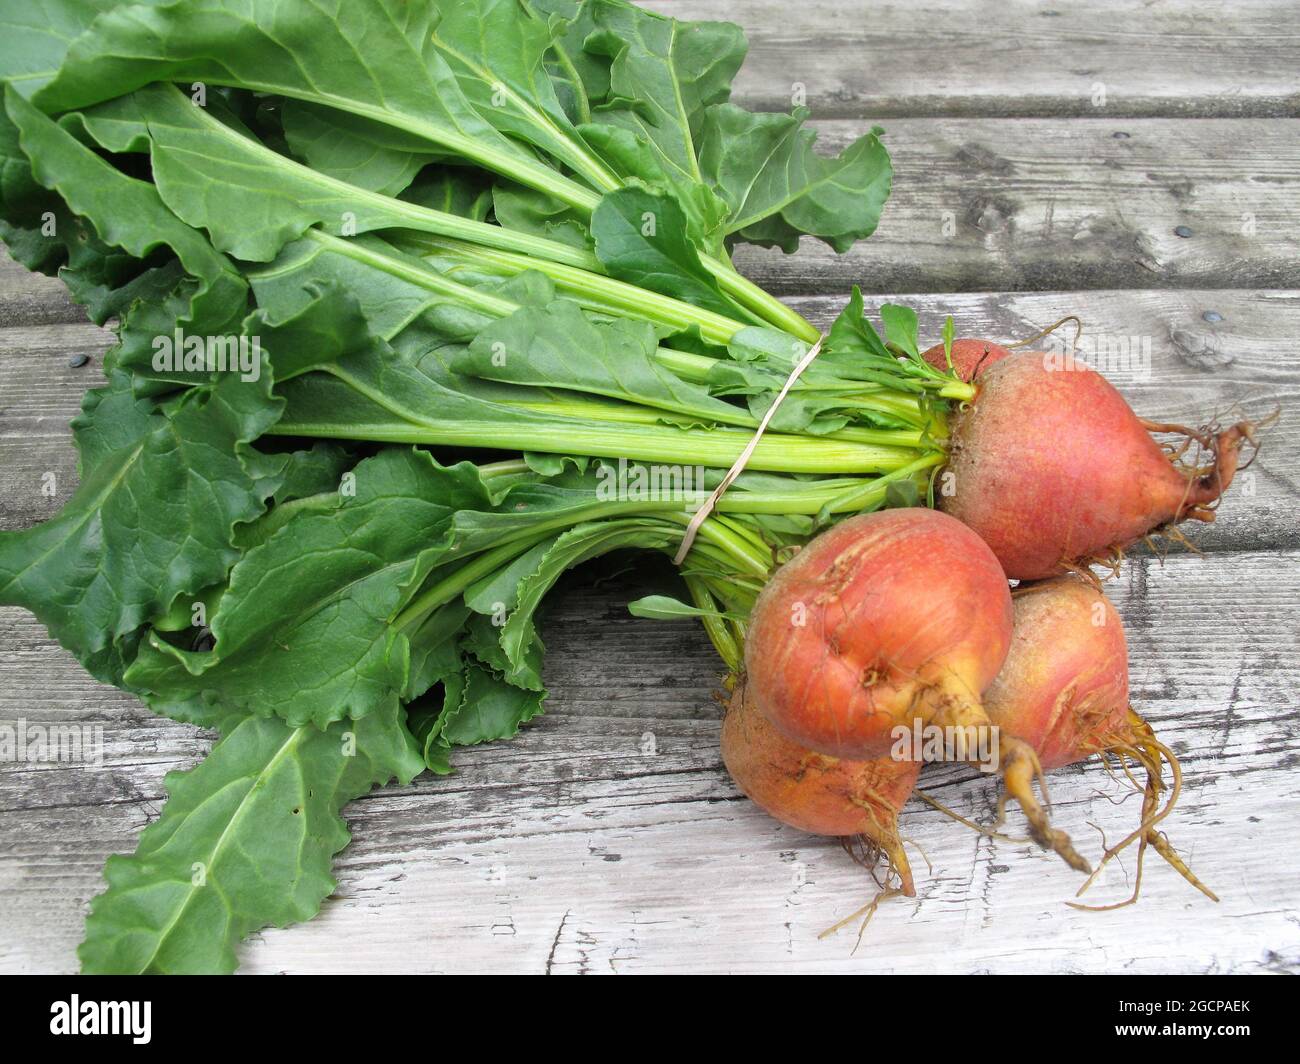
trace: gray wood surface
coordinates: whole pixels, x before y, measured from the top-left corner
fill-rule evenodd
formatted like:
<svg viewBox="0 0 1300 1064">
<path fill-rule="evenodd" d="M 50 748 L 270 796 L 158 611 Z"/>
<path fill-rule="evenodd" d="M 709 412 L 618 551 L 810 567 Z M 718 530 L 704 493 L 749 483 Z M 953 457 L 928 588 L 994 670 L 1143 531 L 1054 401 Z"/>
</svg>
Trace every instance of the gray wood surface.
<svg viewBox="0 0 1300 1064">
<path fill-rule="evenodd" d="M 1300 122 L 1295 119 L 1087 119 L 893 118 L 882 122 L 895 166 L 894 192 L 875 235 L 840 257 L 821 242 L 805 238 L 800 255 L 786 256 L 778 250 L 744 249 L 736 262 L 767 288 L 786 293 L 841 291 L 855 283 L 872 292 L 1150 288 L 1203 288 L 1300 287 L 1295 249 L 1300 218 Z M 821 142 L 836 150 L 873 126 L 870 120 L 817 122 Z"/>
<path fill-rule="evenodd" d="M 1046 3 L 1024 0 L 924 0 L 906 3 L 865 0 L 648 0 L 646 7 L 681 18 L 729 20 L 743 25 L 750 43 L 749 59 L 736 82 L 736 98 L 755 109 L 788 110 L 795 86 L 804 86 L 808 105 L 821 117 L 962 116 L 1153 116 L 1204 117 L 1295 116 L 1300 113 L 1300 37 L 1291 0 L 1173 0 L 1139 3 L 1128 0 Z"/>
<path fill-rule="evenodd" d="M 745 24 L 753 47 L 738 93 L 749 106 L 788 107 L 791 83 L 802 80 L 829 146 L 883 119 L 897 170 L 897 189 L 876 237 L 840 260 L 809 241 L 798 256 L 746 251 L 742 267 L 822 325 L 837 312 L 849 284 L 862 283 L 871 307 L 889 299 L 918 307 L 929 336 L 952 314 L 961 332 L 1018 339 L 1070 312 L 1084 319 L 1086 340 L 1139 352 L 1105 368 L 1140 413 L 1193 423 L 1283 412 L 1215 524 L 1192 533 L 1199 554 L 1139 552 L 1108 587 L 1129 628 L 1135 702 L 1184 761 L 1185 793 L 1168 835 L 1224 901 L 1215 907 L 1153 859 L 1141 904 L 1112 914 L 1067 909 L 1078 877 L 1027 845 L 979 837 L 918 802 L 904 812 L 921 897 L 883 906 L 855 954 L 852 931 L 821 942 L 817 933 L 871 898 L 871 881 L 834 846 L 771 822 L 735 792 L 718 760 L 717 661 L 692 626 L 631 620 L 622 604 L 673 579 L 665 564 L 617 558 L 569 575 L 547 613 L 549 713 L 513 742 L 465 752 L 454 777 L 380 791 L 348 807 L 355 840 L 338 864 L 339 894 L 310 925 L 258 935 L 243 951 L 245 971 L 963 971 L 1300 972 L 1300 863 L 1293 854 L 1299 824 L 1300 500 L 1298 211 L 1300 20 L 1292 3 L 954 3 L 884 4 L 663 0 L 650 6 L 685 17 L 725 17 Z M 128 849 L 162 804 L 162 775 L 197 761 L 210 739 L 90 680 L 28 614 L 0 609 L 0 721 L 102 725 L 103 765 L 0 765 L 0 971 L 72 971 L 84 912 L 107 854 Z M 53 513 L 76 483 L 67 423 L 98 374 L 105 338 L 53 282 L 0 260 L 0 528 L 22 528 Z M 1056 816 L 1093 854 L 1136 821 L 1136 800 L 1094 763 L 1052 774 Z M 962 814 L 988 822 L 997 788 L 962 768 L 929 771 L 923 786 Z M 1125 896 L 1129 859 L 1096 892 L 1098 901 Z M 57 474 L 54 500 L 39 491 L 44 472 Z M 96 355 L 77 369 L 69 355 Z"/>
</svg>

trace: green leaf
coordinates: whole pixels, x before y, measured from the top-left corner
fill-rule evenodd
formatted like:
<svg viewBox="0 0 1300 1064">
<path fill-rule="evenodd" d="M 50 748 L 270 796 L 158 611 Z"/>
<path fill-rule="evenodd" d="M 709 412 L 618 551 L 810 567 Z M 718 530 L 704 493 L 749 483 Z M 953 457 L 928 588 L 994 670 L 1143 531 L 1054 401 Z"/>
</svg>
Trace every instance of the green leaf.
<svg viewBox="0 0 1300 1064">
<path fill-rule="evenodd" d="M 191 225 L 207 230 L 216 246 L 240 258 L 257 262 L 272 260 L 282 247 L 316 224 L 335 234 L 351 235 L 384 228 L 404 228 L 444 235 L 491 240 L 488 226 L 352 185 L 281 156 L 244 132 L 231 127 L 168 86 L 152 86 L 136 94 L 150 133 L 154 175 L 160 196 L 176 214 Z M 210 166 L 214 157 L 223 160 L 219 171 Z M 504 233 L 499 242 L 510 243 Z"/>
<path fill-rule="evenodd" d="M 680 539 L 680 526 L 648 518 L 628 518 L 607 520 L 577 525 L 563 532 L 542 552 L 535 554 L 535 568 L 520 579 L 517 595 L 505 624 L 500 628 L 500 643 L 511 666 L 505 677 L 518 686 L 541 691 L 542 683 L 539 668 L 542 649 L 534 618 L 541 601 L 564 572 L 586 561 L 623 548 L 662 550 Z"/>
<path fill-rule="evenodd" d="M 395 197 L 408 187 L 421 168 L 440 155 L 428 142 L 397 129 L 351 114 L 288 98 L 281 107 L 284 134 L 290 150 L 314 170 L 355 187 Z"/>
<path fill-rule="evenodd" d="M 669 194 L 674 197 L 686 216 L 690 233 L 700 251 L 721 259 L 725 258 L 725 224 L 729 214 L 728 204 L 708 185 L 680 171 L 662 166 L 656 154 L 647 150 L 646 142 L 630 130 L 609 124 L 591 123 L 582 126 L 581 131 L 588 143 L 622 175 L 628 187 L 643 187 L 653 192 Z"/>
<path fill-rule="evenodd" d="M 789 253 L 797 249 L 799 234 L 818 236 L 841 253 L 874 231 L 890 189 L 892 174 L 889 156 L 874 130 L 853 143 L 837 158 L 824 158 L 815 152 L 816 133 L 803 127 L 809 112 L 800 108 L 793 115 L 754 114 L 728 103 L 708 108 L 700 151 L 701 172 L 727 200 L 730 209 L 726 232 L 763 244 L 777 244 Z"/>
<path fill-rule="evenodd" d="M 602 102 L 608 97 L 610 86 L 610 63 L 607 57 L 595 55 L 585 49 L 584 44 L 595 28 L 591 13 L 592 5 L 585 0 L 531 0 L 530 5 L 539 15 L 547 18 L 554 36 L 554 42 L 547 63 L 557 93 L 572 120 L 579 123 L 590 122 L 592 104 Z"/>
<path fill-rule="evenodd" d="M 735 406 L 711 396 L 705 387 L 685 382 L 655 360 L 659 340 L 650 324 L 623 319 L 597 320 L 586 315 L 575 302 L 558 299 L 543 308 L 526 307 L 485 327 L 451 366 L 457 372 L 492 380 L 541 387 L 556 387 L 618 399 L 720 423 L 748 424 L 748 419 Z"/>
<path fill-rule="evenodd" d="M 425 169 L 402 194 L 403 199 L 430 209 L 480 222 L 486 222 L 493 211 L 493 191 L 490 185 L 473 171 L 447 166 L 433 166 Z"/>
<path fill-rule="evenodd" d="M 278 95 L 340 110 L 400 130 L 429 143 L 434 148 L 580 204 L 594 205 L 595 196 L 536 158 L 534 153 L 491 123 L 465 95 L 458 78 L 432 43 L 434 6 L 394 0 L 352 0 L 342 5 L 320 5 L 307 0 L 190 0 L 165 6 L 124 5 L 104 14 L 69 48 L 62 70 L 33 97 L 39 106 L 53 113 L 71 110 L 123 94 L 155 81 L 196 81 Z"/>
<path fill-rule="evenodd" d="M 120 0 L 25 0 L 21 3 L 8 4 L 0 18 L 0 80 L 11 84 L 25 96 L 30 96 L 54 76 L 73 40 L 87 28 L 96 15 L 117 5 Z"/>
<path fill-rule="evenodd" d="M 276 489 L 284 458 L 259 454 L 248 445 L 276 420 L 280 405 L 269 398 L 269 379 L 250 383 L 228 376 L 213 387 L 194 389 L 167 415 L 149 400 L 134 398 L 127 375 L 114 371 L 106 388 L 89 393 L 73 429 L 81 457 L 81 484 L 57 517 L 21 532 L 0 532 L 0 602 L 27 607 L 97 678 L 118 680 L 113 645 L 164 612 L 177 596 L 222 581 L 239 555 L 231 539 L 235 526 L 261 515 L 265 499 Z"/>
<path fill-rule="evenodd" d="M 514 737 L 522 725 L 542 714 L 543 693 L 521 689 L 510 684 L 490 669 L 471 659 L 465 659 L 443 681 L 443 697 L 438 710 L 421 716 L 413 729 L 422 750 L 426 766 L 436 774 L 445 775 L 452 771 L 452 751 L 455 746 L 475 745 Z"/>
<path fill-rule="evenodd" d="M 609 274 L 621 280 L 685 301 L 727 317 L 743 317 L 743 313 L 722 293 L 715 278 L 704 266 L 685 213 L 676 198 L 642 189 L 630 188 L 605 195 L 591 217 L 591 230 L 597 255 Z"/>
<path fill-rule="evenodd" d="M 618 182 L 586 148 L 558 98 L 544 61 L 555 40 L 549 23 L 537 17 L 519 0 L 458 0 L 436 6 L 438 17 L 431 40 L 456 77 L 467 99 L 500 130 L 531 144 L 563 163 L 596 188 L 614 188 Z"/>
<path fill-rule="evenodd" d="M 590 250 L 591 242 L 586 215 L 553 196 L 509 182 L 499 182 L 493 190 L 493 204 L 497 221 L 506 228 L 532 234 L 586 251 Z"/>
<path fill-rule="evenodd" d="M 664 620 L 696 619 L 706 617 L 718 617 L 740 621 L 745 621 L 744 617 L 724 611 L 704 609 L 687 604 L 669 596 L 659 595 L 652 595 L 643 597 L 628 604 L 628 611 L 634 616 L 647 619 Z"/>
<path fill-rule="evenodd" d="M 194 702 L 218 703 L 246 712 L 274 712 L 294 727 L 312 720 L 321 727 L 342 717 L 363 718 L 407 688 L 410 642 L 391 622 L 449 547 L 450 518 L 461 509 L 489 509 L 491 504 L 475 467 L 466 463 L 444 469 L 426 453 L 395 447 L 357 465 L 353 493 L 338 491 L 327 510 L 304 509 L 241 559 L 230 573 L 229 587 L 210 626 L 216 645 L 209 651 L 186 650 L 153 633 L 126 676 L 133 687 L 148 693 L 158 709 L 170 713 Z"/>
<path fill-rule="evenodd" d="M 152 185 L 126 176 L 110 166 L 12 90 L 6 91 L 6 111 L 19 132 L 20 142 L 30 161 L 36 182 L 61 194 L 73 211 L 91 222 L 102 240 L 142 260 L 162 245 L 170 247 L 191 275 L 207 282 L 194 301 L 193 322 L 205 321 L 225 324 L 244 304 L 246 286 L 232 265 L 191 228 L 178 220 L 163 204 Z"/>
<path fill-rule="evenodd" d="M 117 313 L 125 316 L 111 361 L 124 366 L 148 366 L 154 336 L 169 335 L 177 327 L 192 335 L 219 335 L 237 331 L 247 303 L 247 285 L 234 266 L 199 233 L 171 214 L 152 185 L 119 172 L 11 89 L 7 89 L 5 101 L 11 132 L 0 136 L 0 150 L 4 150 L 4 207 L 11 229 L 28 234 L 16 250 L 29 265 L 45 270 L 56 269 L 64 257 L 74 272 L 68 281 L 98 323 Z M 75 243 L 84 228 L 56 216 L 57 236 L 44 251 L 32 245 L 43 225 L 41 200 L 30 193 L 32 183 L 57 192 L 71 212 L 93 226 L 98 242 L 83 252 Z M 158 267 L 154 252 L 164 247 L 175 254 L 180 267 Z M 31 163 L 26 177 L 14 153 L 16 144 Z M 121 249 L 127 256 L 111 254 L 110 248 Z"/>
<path fill-rule="evenodd" d="M 452 332 L 473 335 L 494 317 L 462 306 L 456 297 L 421 282 L 439 280 L 420 260 L 399 250 L 372 233 L 347 242 L 310 236 L 286 246 L 273 262 L 249 269 L 248 276 L 259 306 L 281 317 L 293 314 L 311 301 L 311 291 L 336 285 L 349 292 L 361 307 L 370 331 L 376 336 L 390 340 L 418 320 L 448 321 Z"/>
<path fill-rule="evenodd" d="M 913 479 L 903 481 L 893 481 L 887 486 L 884 507 L 889 508 L 914 508 L 925 505 L 922 499 L 917 484 Z"/>
<path fill-rule="evenodd" d="M 463 697 L 448 715 L 438 734 L 452 746 L 468 746 L 514 737 L 521 725 L 542 714 L 542 694 L 516 687 L 499 679 L 482 667 L 471 666 L 467 669 Z"/>
<path fill-rule="evenodd" d="M 847 364 L 857 359 L 865 360 L 871 358 L 889 359 L 893 357 L 877 332 L 865 316 L 862 293 L 856 284 L 847 303 L 829 329 L 823 353 L 838 364 Z"/>
<path fill-rule="evenodd" d="M 332 858 L 351 838 L 339 812 L 346 803 L 395 777 L 405 784 L 422 770 L 422 763 L 395 700 L 381 712 L 355 724 L 336 724 L 323 732 L 309 725 L 292 729 L 278 720 L 251 717 L 235 723 L 197 768 L 165 777 L 169 798 L 159 819 L 143 831 L 134 855 L 110 857 L 105 872 L 109 889 L 93 901 L 79 955 L 86 974 L 183 973 L 229 973 L 236 968 L 235 945 L 260 927 L 288 925 L 311 918 L 337 885 L 330 873 Z"/>
<path fill-rule="evenodd" d="M 610 90 L 607 101 L 595 109 L 595 120 L 632 130 L 650 146 L 661 166 L 683 180 L 698 183 L 701 177 L 696 153 L 707 107 L 727 100 L 731 84 L 743 61 L 747 47 L 742 31 L 734 24 L 718 22 L 685 23 L 655 15 L 620 0 L 589 0 L 588 6 L 595 28 L 583 43 L 586 50 L 610 58 Z"/>
<path fill-rule="evenodd" d="M 880 317 L 885 326 L 889 340 L 905 351 L 914 359 L 919 359 L 918 338 L 918 318 L 916 312 L 910 308 L 891 304 L 883 304 L 880 309 Z"/>
</svg>

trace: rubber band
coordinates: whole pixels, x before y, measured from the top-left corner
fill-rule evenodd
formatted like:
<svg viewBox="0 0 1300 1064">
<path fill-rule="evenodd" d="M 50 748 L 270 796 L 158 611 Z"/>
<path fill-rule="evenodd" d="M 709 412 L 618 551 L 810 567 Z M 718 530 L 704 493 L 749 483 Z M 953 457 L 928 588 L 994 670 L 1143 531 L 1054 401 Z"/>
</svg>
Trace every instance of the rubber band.
<svg viewBox="0 0 1300 1064">
<path fill-rule="evenodd" d="M 744 470 L 775 413 L 801 375 L 820 353 L 826 337 L 823 333 L 796 365 L 761 420 L 752 438 L 715 489 L 693 516 L 685 531 L 680 547 L 673 560 L 675 565 L 681 565 L 692 546 L 700 527 L 716 506 L 721 497 Z"/>
</svg>

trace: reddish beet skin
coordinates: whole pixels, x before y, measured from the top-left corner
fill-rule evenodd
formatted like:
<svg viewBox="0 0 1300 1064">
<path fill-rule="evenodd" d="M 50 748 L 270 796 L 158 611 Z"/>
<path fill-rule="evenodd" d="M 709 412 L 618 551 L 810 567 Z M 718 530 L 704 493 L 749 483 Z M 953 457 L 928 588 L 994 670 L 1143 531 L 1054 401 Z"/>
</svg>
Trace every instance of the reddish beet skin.
<svg viewBox="0 0 1300 1064">
<path fill-rule="evenodd" d="M 911 726 L 913 719 L 942 724 L 984 724 L 978 696 L 1000 669 L 1011 636 L 1011 602 L 1006 580 L 986 545 L 970 530 L 948 516 L 926 509 L 893 509 L 847 519 L 813 540 L 769 581 L 752 612 L 746 642 L 747 678 L 758 706 L 788 738 L 802 746 L 838 757 L 867 761 L 890 753 L 895 725 Z"/>
<path fill-rule="evenodd" d="M 1243 423 L 1204 441 L 1213 453 L 1205 468 L 1190 471 L 1175 465 L 1147 430 L 1155 427 L 1138 419 L 1115 388 L 1095 371 L 1080 362 L 1042 353 L 1024 353 L 1005 358 L 979 372 L 977 397 L 953 419 L 951 456 L 942 484 L 942 509 L 975 530 L 988 544 L 1011 579 L 1040 579 L 1111 556 L 1159 527 L 1189 519 L 1212 521 L 1214 504 L 1235 474 L 1242 442 L 1250 437 L 1251 427 Z"/>
<path fill-rule="evenodd" d="M 804 831 L 824 836 L 859 837 L 886 856 L 901 880 L 904 895 L 915 895 L 910 868 L 897 829 L 897 815 L 912 792 L 922 763 L 883 758 L 870 761 L 843 760 L 804 749 L 783 736 L 754 706 L 741 684 L 733 695 L 723 724 L 721 746 L 723 759 L 733 780 L 748 797 L 776 819 Z"/>
<path fill-rule="evenodd" d="M 1133 746 L 1127 721 L 1129 710 L 1127 647 L 1122 623 L 1113 606 L 1096 587 L 1079 579 L 1061 578 L 1019 589 L 1013 597 L 1015 624 L 1011 648 L 1001 671 L 984 694 L 984 707 L 994 725 L 1034 746 L 1045 771 L 1075 762 L 1114 746 L 1121 737 Z"/>
<path fill-rule="evenodd" d="M 976 378 L 986 368 L 1011 355 L 1011 351 L 991 341 L 971 338 L 960 338 L 952 342 L 950 351 L 953 369 L 962 381 L 968 382 Z M 922 352 L 922 357 L 931 365 L 946 372 L 949 367 L 943 343 Z"/>
</svg>

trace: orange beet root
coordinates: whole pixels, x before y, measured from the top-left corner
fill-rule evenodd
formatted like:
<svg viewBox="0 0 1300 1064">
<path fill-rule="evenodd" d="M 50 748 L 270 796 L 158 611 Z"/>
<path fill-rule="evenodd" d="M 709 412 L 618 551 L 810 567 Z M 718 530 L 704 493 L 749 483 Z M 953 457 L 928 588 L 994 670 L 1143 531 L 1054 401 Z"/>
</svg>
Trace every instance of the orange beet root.
<svg viewBox="0 0 1300 1064">
<path fill-rule="evenodd" d="M 802 746 L 840 757 L 869 760 L 890 753 L 896 725 L 911 726 L 912 722 L 959 725 L 984 723 L 978 696 L 997 674 L 1011 640 L 1012 604 L 1005 578 L 985 544 L 961 523 L 928 509 L 894 509 L 863 515 L 842 522 L 812 541 L 770 579 L 752 612 L 746 643 L 747 677 L 758 706 L 788 738 Z"/>
<path fill-rule="evenodd" d="M 1219 899 L 1197 879 L 1156 826 L 1170 813 L 1178 798 L 1182 777 L 1177 759 L 1130 706 L 1126 640 L 1120 616 L 1095 584 L 1070 576 L 1021 587 L 1014 596 L 1015 627 L 1011 647 L 1000 674 L 984 693 L 984 705 L 990 720 L 1007 734 L 1033 746 L 1045 770 L 1099 755 L 1137 764 L 1147 774 L 1139 828 L 1105 852 L 1097 871 L 1133 842 L 1140 842 L 1134 893 L 1125 904 L 1136 901 L 1141 882 L 1142 857 L 1148 845 L 1158 851 L 1178 872 L 1214 901 Z M 1165 763 L 1172 769 L 1173 785 L 1163 809 L 1159 805 Z M 1079 893 L 1093 883 L 1095 872 Z"/>
<path fill-rule="evenodd" d="M 1045 578 L 1107 558 L 1158 529 L 1188 519 L 1212 521 L 1214 504 L 1233 479 L 1243 442 L 1252 439 L 1253 427 L 1244 422 L 1215 435 L 1141 421 L 1105 377 L 1083 364 L 1040 353 L 1024 353 L 1005 358 L 981 372 L 977 397 L 955 420 L 941 508 L 976 531 L 991 548 L 1009 577 L 1028 580 Z M 1152 436 L 1152 431 L 1181 433 L 1208 456 L 1206 463 L 1188 466 L 1171 458 Z"/>
<path fill-rule="evenodd" d="M 913 755 L 978 760 L 993 747 L 1008 791 L 1024 809 L 1036 840 L 1081 871 L 1089 868 L 1065 834 L 1052 827 L 1032 788 L 1042 772 L 1031 746 L 1012 737 L 997 743 L 979 696 L 997 674 L 1011 642 L 1012 607 L 1006 579 L 986 544 L 962 523 L 929 509 L 891 509 L 848 519 L 816 538 L 768 581 L 751 614 L 745 649 L 746 679 L 754 704 L 786 738 L 800 747 L 836 757 L 865 762 L 887 755 L 919 725 L 943 735 L 943 750 Z"/>
<path fill-rule="evenodd" d="M 901 882 L 901 891 L 909 897 L 915 894 L 911 870 L 897 829 L 897 814 L 910 796 L 921 768 L 921 762 L 896 761 L 886 757 L 870 761 L 843 760 L 806 750 L 782 736 L 745 696 L 745 684 L 739 684 L 731 699 L 722 729 L 722 757 L 734 781 L 747 796 L 776 819 L 811 834 L 858 839 L 872 856 L 883 855 Z"/>
<path fill-rule="evenodd" d="M 1010 651 L 1000 673 L 984 694 L 984 707 L 993 723 L 1034 747 L 1045 770 L 1071 764 L 1111 747 L 1119 735 L 1128 735 L 1128 674 L 1126 641 L 1120 616 L 1104 595 L 1091 584 L 1079 579 L 1063 578 L 1019 589 L 1014 597 L 1015 627 Z"/>
</svg>

